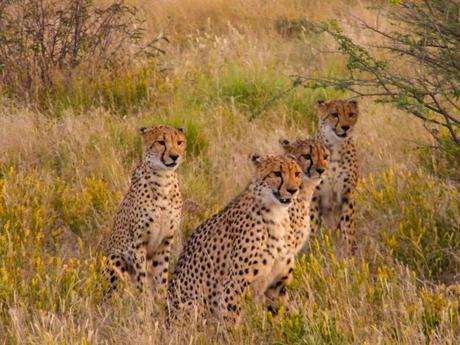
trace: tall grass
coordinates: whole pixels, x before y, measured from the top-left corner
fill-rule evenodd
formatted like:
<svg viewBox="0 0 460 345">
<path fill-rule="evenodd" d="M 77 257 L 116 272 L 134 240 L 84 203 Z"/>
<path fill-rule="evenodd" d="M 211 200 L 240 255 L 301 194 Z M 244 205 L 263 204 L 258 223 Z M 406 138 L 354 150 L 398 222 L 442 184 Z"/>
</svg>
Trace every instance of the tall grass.
<svg viewBox="0 0 460 345">
<path fill-rule="evenodd" d="M 323 229 L 297 261 L 289 302 L 275 320 L 247 298 L 241 325 L 228 329 L 196 319 L 167 329 L 165 325 L 164 302 L 154 307 L 153 317 L 143 297 L 130 287 L 107 307 L 101 307 L 97 285 L 100 281 L 100 242 L 110 231 L 113 215 L 129 183 L 130 173 L 141 156 L 142 147 L 137 128 L 163 123 L 184 127 L 188 140 L 187 158 L 180 170 L 182 192 L 188 204 L 174 250 L 175 259 L 185 239 L 199 222 L 223 206 L 248 183 L 252 170 L 247 158 L 250 152 L 279 153 L 278 138 L 313 135 L 317 120 L 314 102 L 318 97 L 331 99 L 345 96 L 330 90 L 311 91 L 300 87 L 277 99 L 276 95 L 292 85 L 289 74 L 340 74 L 344 67 L 332 54 L 320 52 L 328 49 L 328 43 L 309 37 L 286 38 L 278 34 L 274 25 L 279 14 L 291 18 L 337 17 L 343 21 L 353 20 L 342 13 L 344 8 L 367 15 L 362 4 L 335 0 L 319 8 L 319 2 L 290 1 L 246 2 L 198 1 L 148 2 L 135 0 L 131 2 L 144 8 L 152 33 L 163 27 L 173 38 L 160 65 L 136 65 L 92 84 L 74 84 L 50 93 L 48 107 L 41 112 L 33 106 L 1 98 L 0 126 L 0 344 L 113 344 L 456 344 L 460 336 L 460 302 L 459 265 L 460 250 L 458 186 L 447 160 L 432 151 L 418 150 L 417 144 L 431 144 L 421 124 L 414 120 L 401 121 L 401 112 L 360 99 L 361 113 L 355 135 L 362 168 L 362 178 L 357 191 L 358 257 L 342 261 L 336 257 L 336 234 Z M 203 12 L 210 20 L 201 20 Z"/>
</svg>

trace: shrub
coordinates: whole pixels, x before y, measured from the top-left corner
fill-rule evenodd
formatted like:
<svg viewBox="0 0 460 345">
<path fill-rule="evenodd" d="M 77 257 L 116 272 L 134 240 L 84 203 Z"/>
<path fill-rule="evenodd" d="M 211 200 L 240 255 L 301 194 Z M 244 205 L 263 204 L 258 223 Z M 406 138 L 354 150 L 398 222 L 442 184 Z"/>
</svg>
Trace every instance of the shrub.
<svg viewBox="0 0 460 345">
<path fill-rule="evenodd" d="M 446 177 L 454 181 L 460 182 L 460 159 L 455 158 L 460 156 L 460 146 L 457 146 L 450 138 L 446 130 L 442 130 L 439 134 L 436 149 L 434 152 L 432 146 L 423 145 L 419 147 L 419 154 L 422 165 L 431 173 L 442 178 Z"/>
<path fill-rule="evenodd" d="M 108 95 L 104 90 L 105 79 L 115 71 L 132 62 L 135 56 L 152 56 L 160 50 L 154 46 L 156 40 L 147 43 L 143 40 L 144 32 L 135 7 L 125 5 L 123 1 L 117 1 L 105 8 L 95 6 L 92 0 L 13 0 L 0 2 L 0 88 L 8 95 L 38 103 L 41 106 L 57 94 L 63 94 L 67 88 L 76 92 L 74 83 L 78 76 L 85 82 L 77 88 L 77 100 L 79 91 L 85 90 L 89 84 L 89 89 L 99 88 L 101 97 L 110 98 L 113 103 L 118 103 L 116 90 Z M 133 93 L 143 93 L 141 89 Z M 89 99 L 80 100 L 83 104 Z"/>
</svg>

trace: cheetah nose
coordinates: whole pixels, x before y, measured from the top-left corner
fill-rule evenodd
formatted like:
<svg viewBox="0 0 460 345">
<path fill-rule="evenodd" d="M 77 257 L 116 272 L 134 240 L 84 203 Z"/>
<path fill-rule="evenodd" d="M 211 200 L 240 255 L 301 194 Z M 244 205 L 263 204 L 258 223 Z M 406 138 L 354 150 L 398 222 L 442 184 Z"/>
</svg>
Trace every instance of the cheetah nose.
<svg viewBox="0 0 460 345">
<path fill-rule="evenodd" d="M 175 162 L 178 158 L 180 156 L 176 155 L 170 155 L 170 158 Z"/>
<path fill-rule="evenodd" d="M 320 168 L 316 168 L 316 171 L 321 175 L 325 170 L 326 169 Z"/>
<path fill-rule="evenodd" d="M 350 128 L 350 126 L 346 125 L 345 126 L 341 126 L 341 127 L 344 131 L 348 131 Z"/>
<path fill-rule="evenodd" d="M 291 195 L 295 194 L 298 190 L 299 189 L 293 188 L 288 188 L 287 190 Z"/>
</svg>

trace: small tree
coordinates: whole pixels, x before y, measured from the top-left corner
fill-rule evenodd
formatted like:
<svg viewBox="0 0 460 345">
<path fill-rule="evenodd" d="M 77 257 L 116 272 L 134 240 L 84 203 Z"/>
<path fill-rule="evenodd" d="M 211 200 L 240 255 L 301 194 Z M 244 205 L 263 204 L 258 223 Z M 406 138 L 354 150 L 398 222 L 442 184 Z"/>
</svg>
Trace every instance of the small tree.
<svg viewBox="0 0 460 345">
<path fill-rule="evenodd" d="M 149 42 L 142 40 L 144 32 L 142 22 L 138 16 L 135 7 L 127 5 L 121 0 L 115 1 L 106 8 L 98 7 L 91 0 L 0 0 L 0 87 L 9 94 L 34 101 L 38 99 L 58 82 L 64 79 L 70 80 L 77 67 L 84 69 L 85 78 L 89 80 L 96 79 L 101 72 L 115 70 L 125 64 L 131 64 L 134 57 L 140 54 L 147 55 L 162 51 L 154 45 L 161 37 Z"/>
<path fill-rule="evenodd" d="M 456 0 L 404 0 L 391 5 L 385 12 L 391 28 L 385 31 L 361 21 L 362 28 L 375 34 L 380 43 L 371 47 L 365 47 L 356 43 L 350 38 L 333 22 L 316 25 L 315 29 L 332 37 L 347 60 L 347 75 L 343 78 L 331 79 L 301 78 L 305 86 L 314 88 L 333 87 L 338 89 L 351 91 L 355 96 L 377 96 L 377 101 L 391 104 L 422 120 L 438 143 L 437 147 L 442 148 L 457 161 L 460 157 L 460 23 L 459 11 L 460 2 Z M 395 61 L 405 62 L 408 67 L 404 72 L 395 68 Z"/>
</svg>

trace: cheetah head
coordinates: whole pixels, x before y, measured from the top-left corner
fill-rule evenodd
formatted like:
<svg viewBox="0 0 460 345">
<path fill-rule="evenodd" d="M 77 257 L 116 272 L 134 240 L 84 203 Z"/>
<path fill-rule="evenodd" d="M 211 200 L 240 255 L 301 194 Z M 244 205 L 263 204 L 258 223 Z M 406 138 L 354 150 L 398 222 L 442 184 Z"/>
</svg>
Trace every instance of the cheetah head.
<svg viewBox="0 0 460 345">
<path fill-rule="evenodd" d="M 273 204 L 286 206 L 290 204 L 293 199 L 297 196 L 302 180 L 302 171 L 300 167 L 292 156 L 275 155 L 270 155 L 263 157 L 257 154 L 252 154 L 250 157 L 256 168 L 255 181 L 259 185 L 263 199 L 269 205 Z"/>
<path fill-rule="evenodd" d="M 325 144 L 319 140 L 303 139 L 298 138 L 294 143 L 286 139 L 280 139 L 279 141 L 286 154 L 290 154 L 296 158 L 297 162 L 303 170 L 303 180 L 306 182 L 313 181 L 317 181 L 319 182 L 323 175 L 327 170 L 329 162 L 330 156 L 329 150 Z"/>
<path fill-rule="evenodd" d="M 319 109 L 320 130 L 327 139 L 334 141 L 342 141 L 350 137 L 358 118 L 359 114 L 358 103 L 354 100 L 335 100 L 327 102 L 321 100 L 317 102 Z"/>
<path fill-rule="evenodd" d="M 154 169 L 161 170 L 175 170 L 185 155 L 186 143 L 186 138 L 183 129 L 161 125 L 153 128 L 146 128 L 144 127 L 139 130 L 144 142 L 144 150 L 143 161 L 149 166 Z"/>
</svg>

